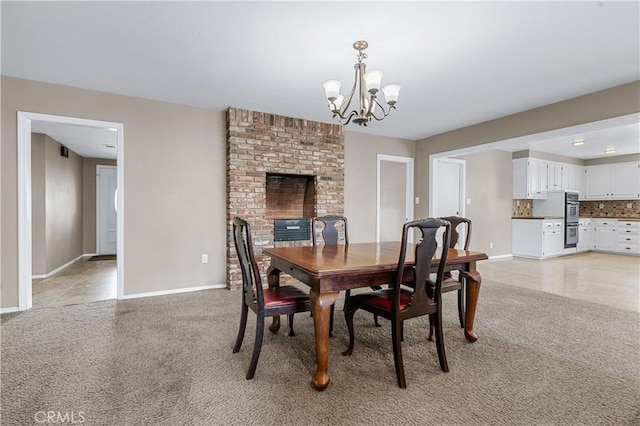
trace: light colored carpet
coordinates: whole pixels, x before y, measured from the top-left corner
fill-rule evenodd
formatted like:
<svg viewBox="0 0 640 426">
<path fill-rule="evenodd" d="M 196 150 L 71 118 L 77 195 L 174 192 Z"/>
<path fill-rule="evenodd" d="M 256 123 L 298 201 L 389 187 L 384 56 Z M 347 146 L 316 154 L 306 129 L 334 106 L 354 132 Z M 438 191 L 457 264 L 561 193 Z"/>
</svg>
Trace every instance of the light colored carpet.
<svg viewBox="0 0 640 426">
<path fill-rule="evenodd" d="M 2 316 L 1 425 L 37 424 L 44 411 L 81 414 L 85 425 L 468 425 L 613 425 L 640 424 L 640 330 L 638 314 L 487 281 L 482 286 L 476 322 L 479 341 L 467 344 L 457 323 L 455 294 L 446 295 L 445 337 L 450 373 L 440 372 L 434 344 L 426 341 L 427 323 L 423 318 L 405 323 L 404 359 L 408 388 L 403 391 L 396 386 L 389 323 L 375 329 L 371 316 L 363 312 L 356 313 L 356 344 L 352 358 L 339 354 L 347 345 L 347 332 L 341 312 L 336 317 L 336 337 L 331 340 L 330 362 L 331 384 L 325 392 L 317 392 L 308 384 L 315 365 L 312 320 L 307 314 L 296 315 L 296 337 L 266 333 L 256 377 L 251 381 L 245 381 L 255 330 L 255 316 L 250 312 L 247 334 L 240 354 L 231 353 L 239 321 L 240 293 L 216 290 L 149 298 L 40 309 Z"/>
</svg>

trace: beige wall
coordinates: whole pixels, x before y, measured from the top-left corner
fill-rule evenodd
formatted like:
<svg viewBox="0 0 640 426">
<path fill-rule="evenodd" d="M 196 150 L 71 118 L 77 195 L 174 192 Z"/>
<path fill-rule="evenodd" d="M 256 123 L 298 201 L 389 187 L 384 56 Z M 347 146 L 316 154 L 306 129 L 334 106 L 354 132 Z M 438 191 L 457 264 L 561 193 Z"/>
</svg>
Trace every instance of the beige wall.
<svg viewBox="0 0 640 426">
<path fill-rule="evenodd" d="M 379 136 L 347 131 L 345 135 L 345 214 L 349 219 L 349 236 L 350 242 L 370 242 L 376 240 L 376 210 L 377 154 L 393 155 L 414 158 L 415 142 L 409 140 Z"/>
<path fill-rule="evenodd" d="M 18 306 L 17 267 L 18 263 L 17 246 L 17 110 L 124 123 L 124 166 L 124 295 L 225 283 L 225 208 L 226 190 L 225 167 L 225 112 L 203 109 L 2 76 L 1 111 L 1 235 L 1 306 L 5 308 Z M 209 264 L 201 264 L 201 253 L 209 254 Z"/>
<path fill-rule="evenodd" d="M 456 157 L 466 161 L 466 198 L 471 199 L 471 204 L 465 206 L 465 216 L 472 220 L 472 236 L 469 249 L 486 252 L 489 256 L 506 255 L 511 254 L 512 176 L 512 163 L 511 152 L 496 150 L 493 150 Z M 493 249 L 489 244 L 493 242 Z"/>
<path fill-rule="evenodd" d="M 97 165 L 116 165 L 116 160 L 88 158 L 83 158 L 82 168 L 83 190 L 83 254 L 92 254 L 97 252 L 96 243 L 96 223 L 97 217 L 96 210 L 97 206 L 96 195 L 96 185 Z"/>
<path fill-rule="evenodd" d="M 32 275 L 43 275 L 47 274 L 46 257 L 46 179 L 45 172 L 46 168 L 45 163 L 45 135 L 32 133 L 31 138 L 31 159 L 32 171 L 31 175 L 32 199 Z"/>
<path fill-rule="evenodd" d="M 68 157 L 61 157 L 60 152 L 61 144 L 45 134 L 45 209 L 46 235 L 45 239 L 46 251 L 46 272 L 48 273 L 82 255 L 82 158 L 73 151 L 68 150 Z"/>
<path fill-rule="evenodd" d="M 597 165 L 608 164 L 629 162 L 640 161 L 640 154 L 630 154 L 628 155 L 623 155 L 612 157 L 606 157 L 594 159 L 586 160 L 584 164 L 588 166 Z"/>
</svg>

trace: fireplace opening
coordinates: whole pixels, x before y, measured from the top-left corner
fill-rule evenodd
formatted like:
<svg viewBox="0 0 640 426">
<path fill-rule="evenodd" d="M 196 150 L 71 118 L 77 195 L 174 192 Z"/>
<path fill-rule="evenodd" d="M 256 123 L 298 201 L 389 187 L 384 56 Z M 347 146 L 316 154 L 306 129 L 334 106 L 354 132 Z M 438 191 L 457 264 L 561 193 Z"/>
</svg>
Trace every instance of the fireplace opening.
<svg viewBox="0 0 640 426">
<path fill-rule="evenodd" d="M 314 217 L 315 213 L 315 177 L 310 175 L 278 174 L 266 173 L 266 210 L 265 218 L 270 220 L 277 219 L 310 219 Z"/>
</svg>

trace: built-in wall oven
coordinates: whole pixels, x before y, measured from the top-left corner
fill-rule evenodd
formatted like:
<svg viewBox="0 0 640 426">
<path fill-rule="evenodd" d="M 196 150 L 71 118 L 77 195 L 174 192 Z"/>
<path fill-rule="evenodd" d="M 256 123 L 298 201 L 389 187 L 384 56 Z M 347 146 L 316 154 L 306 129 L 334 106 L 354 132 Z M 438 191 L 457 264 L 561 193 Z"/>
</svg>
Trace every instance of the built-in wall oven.
<svg viewBox="0 0 640 426">
<path fill-rule="evenodd" d="M 564 248 L 573 248 L 577 246 L 579 232 L 578 228 L 579 216 L 579 194 L 576 192 L 565 192 L 565 235 Z"/>
</svg>

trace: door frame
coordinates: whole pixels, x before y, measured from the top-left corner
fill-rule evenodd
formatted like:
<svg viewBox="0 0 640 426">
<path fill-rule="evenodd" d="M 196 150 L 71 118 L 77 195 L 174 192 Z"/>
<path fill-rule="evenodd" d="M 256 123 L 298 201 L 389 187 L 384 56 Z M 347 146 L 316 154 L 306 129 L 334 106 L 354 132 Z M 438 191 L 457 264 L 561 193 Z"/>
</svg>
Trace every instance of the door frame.
<svg viewBox="0 0 640 426">
<path fill-rule="evenodd" d="M 458 164 L 462 167 L 459 168 L 459 180 L 460 184 L 459 188 L 459 201 L 460 209 L 459 216 L 464 218 L 466 213 L 465 209 L 466 205 L 465 201 L 466 195 L 466 161 L 444 157 L 430 155 L 429 160 L 429 172 L 430 176 L 429 183 L 429 216 L 434 217 L 434 212 L 435 200 L 437 200 L 440 176 L 437 172 L 437 167 L 436 165 L 438 161 L 444 161 Z"/>
<path fill-rule="evenodd" d="M 380 176 L 381 161 L 397 162 L 406 164 L 406 192 L 405 203 L 406 215 L 408 221 L 412 221 L 414 216 L 413 204 L 414 190 L 414 158 L 400 156 L 381 154 L 377 154 L 376 189 L 376 241 L 380 242 L 380 191 L 381 187 Z M 412 235 L 410 235 L 408 240 L 412 241 Z"/>
<path fill-rule="evenodd" d="M 98 164 L 96 167 L 96 177 L 97 175 L 96 184 L 96 252 L 99 256 L 101 254 L 100 249 L 100 239 L 101 241 L 100 232 L 100 199 L 100 169 L 116 169 L 116 177 L 117 175 L 117 170 L 118 166 L 106 165 L 102 165 Z M 117 209 L 116 212 L 117 215 Z"/>
<path fill-rule="evenodd" d="M 31 121 L 42 121 L 102 128 L 115 128 L 117 132 L 117 185 L 119 189 L 116 202 L 118 207 L 117 216 L 117 299 L 123 298 L 124 246 L 123 230 L 124 226 L 124 176 L 123 123 L 118 123 L 21 111 L 17 111 L 17 118 L 18 200 L 18 310 L 22 311 L 32 308 L 32 236 L 31 171 Z"/>
</svg>

